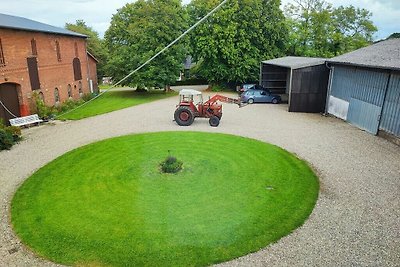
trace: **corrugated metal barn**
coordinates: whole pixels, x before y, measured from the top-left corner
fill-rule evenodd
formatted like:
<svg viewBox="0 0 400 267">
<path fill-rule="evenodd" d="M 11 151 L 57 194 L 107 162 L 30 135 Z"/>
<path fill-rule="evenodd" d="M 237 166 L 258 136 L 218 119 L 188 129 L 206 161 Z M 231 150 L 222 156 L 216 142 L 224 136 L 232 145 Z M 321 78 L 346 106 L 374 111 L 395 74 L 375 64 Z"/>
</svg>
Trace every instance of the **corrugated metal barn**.
<svg viewBox="0 0 400 267">
<path fill-rule="evenodd" d="M 322 58 L 292 57 L 283 57 L 262 62 L 260 68 L 260 84 L 274 93 L 283 94 L 288 94 L 289 112 L 312 112 L 316 113 L 325 111 L 326 95 L 329 76 L 329 70 L 325 65 L 326 59 Z"/>
<path fill-rule="evenodd" d="M 354 125 L 373 134 L 377 134 L 379 129 L 400 138 L 400 39 L 390 39 L 328 60 L 328 64 L 331 68 L 330 75 L 330 81 L 328 91 L 328 113 L 332 114 L 349 122 Z"/>
</svg>

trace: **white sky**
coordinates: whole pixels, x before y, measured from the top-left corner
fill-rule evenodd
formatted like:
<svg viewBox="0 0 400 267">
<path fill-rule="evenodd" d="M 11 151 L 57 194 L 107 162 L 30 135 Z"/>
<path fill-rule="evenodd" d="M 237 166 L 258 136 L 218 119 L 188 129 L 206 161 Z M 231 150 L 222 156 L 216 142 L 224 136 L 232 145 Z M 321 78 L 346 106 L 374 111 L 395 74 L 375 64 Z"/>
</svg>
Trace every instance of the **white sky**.
<svg viewBox="0 0 400 267">
<path fill-rule="evenodd" d="M 130 1 L 124 0 L 16 0 L 12 1 L 8 0 L 0 0 L 0 13 L 18 16 L 20 16 L 55 26 L 64 27 L 66 22 L 73 23 L 78 19 L 82 19 L 102 36 L 109 26 L 112 15 L 116 13 L 118 8 L 120 8 Z M 385 38 L 393 32 L 400 32 L 400 0 L 326 0 L 335 6 L 344 5 L 344 6 L 353 5 L 361 8 L 365 8 L 373 13 L 373 22 L 378 27 L 378 31 L 374 39 Z M 293 0 L 282 0 L 283 5 Z M 191 0 L 183 0 L 185 4 Z"/>
</svg>

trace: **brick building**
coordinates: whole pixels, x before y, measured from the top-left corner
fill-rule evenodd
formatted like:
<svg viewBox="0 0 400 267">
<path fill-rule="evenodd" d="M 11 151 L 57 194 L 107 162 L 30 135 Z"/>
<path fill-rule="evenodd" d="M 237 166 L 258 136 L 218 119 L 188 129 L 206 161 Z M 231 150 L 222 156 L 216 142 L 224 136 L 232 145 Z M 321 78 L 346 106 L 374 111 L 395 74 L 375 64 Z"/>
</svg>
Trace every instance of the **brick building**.
<svg viewBox="0 0 400 267">
<path fill-rule="evenodd" d="M 88 72 L 89 70 L 88 76 L 91 77 L 89 81 L 89 87 L 94 89 L 93 90 L 96 92 L 98 92 L 98 86 L 97 67 L 97 63 L 99 62 L 91 53 L 87 52 L 88 58 Z"/>
<path fill-rule="evenodd" d="M 78 99 L 86 94 L 97 90 L 97 79 L 96 66 L 97 60 L 86 51 L 86 40 L 87 36 L 49 25 L 23 18 L 8 15 L 0 14 L 0 118 L 6 121 L 13 117 L 10 113 L 19 116 L 28 115 L 35 111 L 33 95 L 37 95 L 43 99 L 46 105 L 50 106 L 57 105 L 69 99 Z"/>
</svg>

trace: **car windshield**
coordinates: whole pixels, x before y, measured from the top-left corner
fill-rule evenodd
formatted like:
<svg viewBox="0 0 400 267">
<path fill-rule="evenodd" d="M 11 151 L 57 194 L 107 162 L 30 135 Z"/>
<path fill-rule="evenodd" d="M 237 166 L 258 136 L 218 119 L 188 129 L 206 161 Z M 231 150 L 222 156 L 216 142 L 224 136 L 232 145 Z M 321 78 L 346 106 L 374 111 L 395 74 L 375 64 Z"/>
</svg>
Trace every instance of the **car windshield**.
<svg viewBox="0 0 400 267">
<path fill-rule="evenodd" d="M 254 88 L 255 84 L 245 84 L 244 83 L 243 88 L 247 90 L 252 89 Z"/>
</svg>

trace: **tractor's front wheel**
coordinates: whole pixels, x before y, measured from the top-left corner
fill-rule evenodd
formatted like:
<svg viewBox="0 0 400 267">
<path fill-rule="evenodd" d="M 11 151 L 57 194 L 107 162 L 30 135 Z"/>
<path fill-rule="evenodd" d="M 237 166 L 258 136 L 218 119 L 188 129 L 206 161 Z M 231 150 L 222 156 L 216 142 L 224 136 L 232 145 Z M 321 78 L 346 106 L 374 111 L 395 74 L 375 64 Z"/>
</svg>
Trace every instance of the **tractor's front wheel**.
<svg viewBox="0 0 400 267">
<path fill-rule="evenodd" d="M 177 108 L 174 114 L 174 118 L 178 125 L 183 126 L 189 126 L 193 123 L 194 119 L 194 115 L 192 111 L 189 107 L 183 106 Z"/>
<path fill-rule="evenodd" d="M 209 120 L 209 122 L 210 126 L 215 127 L 217 127 L 219 125 L 220 121 L 220 119 L 216 116 L 212 116 Z"/>
</svg>

